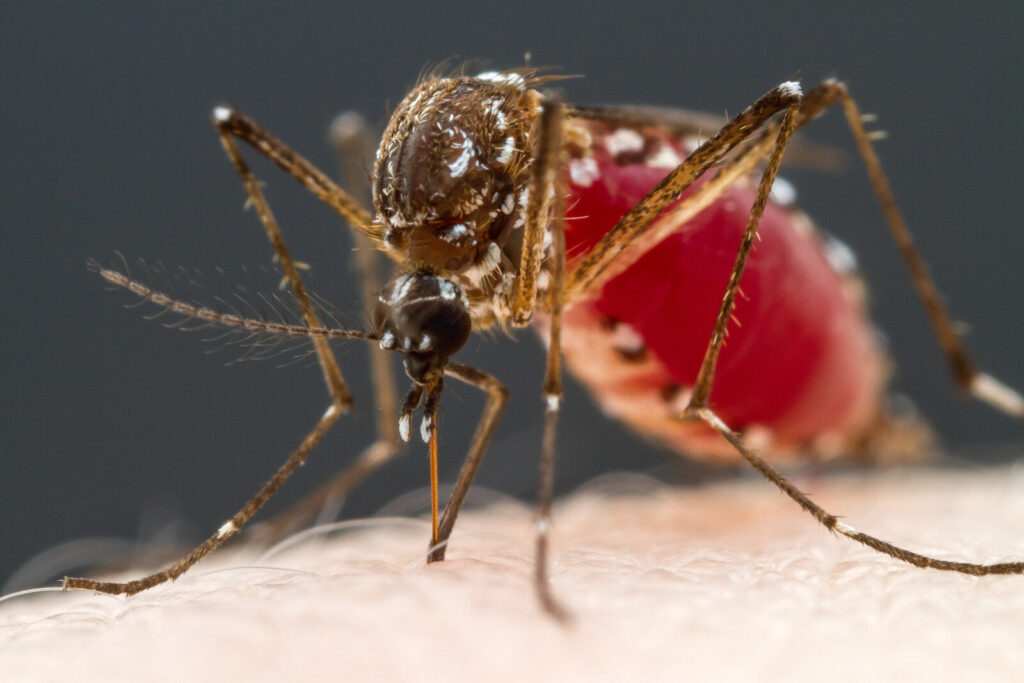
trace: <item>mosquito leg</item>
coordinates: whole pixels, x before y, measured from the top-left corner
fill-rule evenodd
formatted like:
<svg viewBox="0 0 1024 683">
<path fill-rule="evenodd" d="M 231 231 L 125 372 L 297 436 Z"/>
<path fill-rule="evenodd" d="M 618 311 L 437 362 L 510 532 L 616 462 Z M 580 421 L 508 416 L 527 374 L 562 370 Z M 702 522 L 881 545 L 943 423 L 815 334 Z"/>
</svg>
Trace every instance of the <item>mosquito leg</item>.
<svg viewBox="0 0 1024 683">
<path fill-rule="evenodd" d="M 664 211 L 647 229 L 633 237 L 632 241 L 623 247 L 614 260 L 587 284 L 587 291 L 599 291 L 604 284 L 629 268 L 661 241 L 676 231 L 714 202 L 738 180 L 747 176 L 770 152 L 780 129 L 776 124 L 765 128 L 756 140 L 743 150 L 740 155 L 727 160 L 711 179 L 704 183 L 675 206 Z"/>
<path fill-rule="evenodd" d="M 549 96 L 545 102 L 538 126 L 537 140 L 523 238 L 522 259 L 512 298 L 512 316 L 515 324 L 523 325 L 531 320 L 536 304 L 540 276 L 544 268 L 545 234 L 549 224 L 553 226 L 554 256 L 550 268 L 549 288 L 546 307 L 550 320 L 550 339 L 543 391 L 546 407 L 542 454 L 539 465 L 538 508 L 536 522 L 535 584 L 539 600 L 546 611 L 564 621 L 568 613 L 556 601 L 550 591 L 548 575 L 548 555 L 554 480 L 554 469 L 558 415 L 563 393 L 561 383 L 561 349 L 560 345 L 561 313 L 564 301 L 565 253 L 563 214 L 562 163 L 560 158 L 564 105 L 557 96 Z M 468 474 L 469 460 L 462 474 Z M 553 204 L 555 220 L 550 220 Z"/>
<path fill-rule="evenodd" d="M 1024 418 L 1024 397 L 988 374 L 979 371 L 961 339 L 923 260 L 915 248 L 908 228 L 899 210 L 871 142 L 870 136 L 864 128 L 862 117 L 845 85 L 835 80 L 828 80 L 807 93 L 800 108 L 795 127 L 800 129 L 832 105 L 841 103 L 849 126 L 857 144 L 870 180 L 878 197 L 890 229 L 928 315 L 955 380 L 962 390 L 1013 417 Z M 711 352 L 716 339 L 720 347 L 724 324 L 721 315 L 716 323 L 715 332 L 695 387 L 691 407 L 705 406 L 714 370 L 714 359 Z M 754 144 L 722 171 L 708 186 L 725 179 L 730 170 L 735 178 L 746 168 L 750 168 L 762 153 L 763 135 L 761 141 Z M 701 203 L 696 197 L 704 191 L 713 198 L 712 187 L 703 188 L 670 212 L 697 211 L 710 202 Z M 630 253 L 638 254 L 655 243 L 658 231 L 654 229 L 649 240 L 644 234 L 631 249 Z M 740 253 L 729 284 L 738 283 L 736 268 L 743 257 Z M 616 262 L 613 267 L 617 273 L 630 264 Z M 667 227 L 680 224 L 665 217 L 663 224 Z"/>
<path fill-rule="evenodd" d="M 146 589 L 177 578 L 202 558 L 240 530 L 303 462 L 341 414 L 342 406 L 335 400 L 300 445 L 255 496 L 213 535 L 183 558 L 166 570 L 126 583 L 101 582 L 89 579 L 65 577 L 64 584 L 65 589 L 91 590 L 113 594 L 134 594 Z M 141 299 L 181 316 L 183 320 L 192 319 L 227 328 L 247 330 L 257 334 L 298 336 L 316 339 L 360 339 L 368 341 L 379 341 L 377 335 L 356 330 L 334 329 L 243 318 L 233 313 L 225 313 L 174 299 L 123 273 L 91 263 L 89 267 L 110 283 L 128 290 Z"/>
<path fill-rule="evenodd" d="M 914 248 L 909 233 L 896 205 L 857 109 L 845 86 L 837 81 L 830 79 L 808 92 L 801 103 L 794 128 L 801 128 L 834 104 L 842 103 L 868 172 L 893 233 L 958 383 L 966 391 L 1010 415 L 1024 417 L 1024 399 L 1015 391 L 988 375 L 977 371 L 947 312 L 922 260 Z M 756 140 L 745 144 L 737 156 L 729 160 L 713 177 L 685 200 L 657 217 L 648 230 L 641 224 L 638 229 L 620 228 L 636 210 L 631 211 L 612 232 L 618 231 L 618 237 L 611 239 L 611 233 L 604 239 L 606 251 L 612 255 L 601 268 L 592 267 L 589 273 L 580 270 L 592 259 L 590 254 L 570 276 L 569 297 L 596 291 L 607 281 L 633 264 L 649 249 L 717 199 L 733 182 L 750 171 L 768 155 L 778 137 L 782 125 L 774 124 L 766 127 Z M 696 386 L 705 392 L 710 391 L 713 368 L 704 364 Z M 616 120 L 616 111 L 583 112 L 589 118 Z M 724 136 L 721 132 L 697 150 L 710 146 Z M 672 173 L 681 173 L 683 167 L 690 164 L 697 151 Z M 756 104 L 726 127 L 747 116 Z M 654 194 L 653 190 L 641 203 L 647 202 Z M 730 150 L 724 149 L 718 159 Z"/>
<path fill-rule="evenodd" d="M 218 107 L 214 113 L 214 121 L 222 144 L 229 159 L 240 176 L 261 221 L 300 308 L 305 322 L 310 327 L 322 327 L 282 234 L 260 187 L 234 142 L 233 135 L 248 140 L 243 133 L 259 129 L 245 118 L 224 107 Z M 326 340 L 314 337 L 313 342 L 332 402 L 347 411 L 355 403 L 342 377 L 337 361 Z M 266 148 L 256 146 L 271 159 L 287 158 L 298 167 L 303 160 L 267 134 L 256 141 L 264 141 Z M 345 198 L 350 199 L 338 188 Z M 324 175 L 313 169 L 319 176 Z M 307 184 L 313 192 L 317 191 Z"/>
<path fill-rule="evenodd" d="M 244 141 L 262 154 L 284 171 L 298 181 L 317 197 L 334 209 L 358 231 L 379 242 L 383 233 L 373 222 L 372 216 L 352 197 L 321 171 L 253 121 L 226 106 L 218 106 L 213 113 L 214 122 L 223 138 L 228 134 Z"/>
<path fill-rule="evenodd" d="M 432 544 L 432 549 L 428 557 L 428 562 L 444 560 L 446 544 L 451 535 L 457 515 L 466 497 L 502 414 L 508 399 L 507 389 L 495 378 L 475 368 L 457 363 L 449 363 L 444 373 L 488 393 L 488 399 L 466 458 L 461 469 L 450 499 L 440 519 L 437 534 L 437 542 Z"/>
<path fill-rule="evenodd" d="M 543 107 L 538 133 L 523 234 L 522 256 L 518 275 L 512 295 L 512 319 L 515 325 L 525 325 L 530 321 L 534 310 L 544 252 L 544 241 L 546 229 L 550 222 L 550 209 L 554 195 L 555 179 L 561 175 L 561 159 L 562 102 L 555 96 L 549 96 Z"/>
<path fill-rule="evenodd" d="M 245 139 L 300 180 L 316 194 L 341 212 L 365 232 L 371 233 L 370 221 L 353 200 L 307 162 L 247 120 L 225 107 L 218 107 L 213 114 L 222 145 L 240 177 L 258 214 L 302 312 L 307 329 L 322 329 L 279 227 L 257 182 L 234 142 L 235 135 Z M 343 380 L 336 360 L 325 336 L 313 336 L 312 339 L 331 398 L 331 405 L 299 447 L 255 496 L 230 520 L 202 544 L 167 570 L 127 583 L 98 582 L 90 579 L 65 578 L 64 588 L 78 588 L 116 594 L 133 594 L 177 577 L 239 530 L 303 462 L 342 412 L 351 407 L 353 400 Z"/>
<path fill-rule="evenodd" d="M 787 110 L 775 141 L 773 150 L 764 169 L 756 195 L 726 289 L 707 349 L 698 374 L 686 412 L 706 407 L 712 384 L 715 367 L 731 316 L 745 264 L 753 247 L 759 222 L 764 210 L 787 143 L 795 129 L 800 106 L 799 93 Z"/>
<path fill-rule="evenodd" d="M 572 276 L 570 298 L 581 293 L 600 291 L 604 284 L 632 266 L 652 248 L 712 204 L 739 179 L 745 177 L 764 161 L 773 148 L 781 126 L 778 122 L 765 125 L 757 136 L 737 144 L 716 164 L 718 168 L 713 177 L 674 206 L 664 211 L 647 226 L 630 235 L 624 234 L 608 248 L 615 256 L 602 270 L 581 285 L 575 271 Z M 833 87 L 826 83 L 807 93 L 802 100 L 796 126 L 798 130 L 821 114 L 823 110 L 837 101 Z M 615 123 L 626 123 L 637 120 L 635 113 L 610 108 L 598 109 L 581 109 L 577 107 L 568 109 L 569 115 Z M 807 156 L 825 153 L 826 165 L 839 162 L 831 160 L 829 154 L 806 142 L 802 142 L 800 147 Z M 697 135 L 699 131 L 695 123 L 679 128 L 679 134 Z M 795 141 L 791 139 L 787 145 L 786 161 L 790 159 Z M 704 129 L 713 124 L 703 117 L 697 120 Z M 640 119 L 657 125 L 667 125 L 660 119 Z"/>
<path fill-rule="evenodd" d="M 633 240 L 640 234 L 674 201 L 704 173 L 763 126 L 775 115 L 783 111 L 796 109 L 801 99 L 799 84 L 787 81 L 772 89 L 726 125 L 714 136 L 703 143 L 640 201 L 574 266 L 567 283 L 567 300 L 572 300 L 593 290 L 594 282 Z"/>
<path fill-rule="evenodd" d="M 855 139 L 867 173 L 880 203 L 890 229 L 945 355 L 955 381 L 961 390 L 1011 416 L 1024 419 L 1024 398 L 1017 392 L 989 375 L 979 371 L 963 343 L 923 260 L 914 246 L 911 235 L 898 207 L 871 142 L 871 138 L 863 126 L 863 118 L 844 84 L 836 81 L 828 81 L 822 86 L 833 91 L 832 97 L 841 101 L 849 127 Z"/>
<path fill-rule="evenodd" d="M 558 416 L 563 395 L 561 376 L 561 318 L 565 294 L 564 190 L 562 186 L 562 162 L 559 152 L 562 146 L 563 105 L 559 99 L 548 98 L 539 125 L 539 139 L 537 147 L 537 162 L 533 169 L 530 207 L 542 197 L 551 197 L 554 220 L 550 221 L 552 233 L 552 254 L 549 264 L 542 264 L 544 238 L 542 230 L 538 230 L 535 248 L 524 249 L 523 253 L 532 255 L 532 260 L 523 259 L 518 283 L 529 282 L 516 292 L 530 299 L 515 300 L 518 305 L 531 306 L 523 320 L 531 315 L 541 269 L 546 265 L 549 278 L 547 301 L 542 305 L 548 315 L 549 341 L 543 392 L 546 407 L 541 458 L 539 462 L 538 504 L 536 524 L 535 586 L 540 603 L 546 612 L 563 621 L 568 618 L 568 613 L 551 594 L 548 572 L 549 539 L 551 526 L 551 511 L 553 498 Z M 533 218 L 548 223 L 546 209 L 536 216 L 528 210 L 527 226 Z"/>
<path fill-rule="evenodd" d="M 740 279 L 786 145 L 796 128 L 814 118 L 824 106 L 817 90 L 809 105 L 803 103 L 799 85 L 785 82 L 769 92 L 700 147 L 671 173 L 624 217 L 579 264 L 572 273 L 568 287 L 570 296 L 595 290 L 612 277 L 631 265 L 649 249 L 717 199 L 733 182 L 749 173 L 767 154 L 767 161 L 707 351 L 691 399 L 690 408 L 705 406 L 712 382 L 715 364 L 730 316 Z M 744 148 L 688 199 L 661 215 L 666 206 L 708 169 L 742 143 Z M 751 134 L 772 116 L 782 110 L 786 112 L 780 123 L 768 126 L 752 141 L 748 141 Z"/>
<path fill-rule="evenodd" d="M 121 594 L 132 595 L 170 580 L 175 580 L 206 555 L 215 549 L 240 530 L 305 460 L 310 452 L 322 438 L 341 414 L 341 406 L 335 402 L 328 409 L 298 447 L 277 471 L 243 507 L 215 533 L 191 552 L 169 568 L 142 578 L 124 583 L 95 581 L 91 579 L 66 577 L 63 582 L 63 588 L 89 590 L 116 595 Z"/>
<path fill-rule="evenodd" d="M 563 396 L 561 359 L 561 319 L 565 293 L 565 250 L 563 193 L 558 182 L 555 194 L 555 220 L 553 224 L 553 255 L 551 271 L 551 286 L 549 298 L 549 342 L 543 391 L 546 407 L 541 459 L 539 465 L 539 472 L 535 576 L 537 594 L 544 610 L 561 621 L 566 621 L 569 617 L 568 613 L 552 595 L 548 573 L 549 538 L 551 526 L 551 511 L 554 492 L 554 472 L 556 453 L 558 417 Z"/>
<path fill-rule="evenodd" d="M 816 504 L 790 482 L 744 444 L 738 436 L 707 407 L 694 409 L 694 416 L 702 420 L 727 440 L 748 463 L 824 526 L 831 531 L 841 534 L 874 550 L 917 567 L 951 571 L 978 576 L 996 574 L 1024 574 L 1024 562 L 1007 562 L 987 565 L 943 560 L 915 553 L 856 530 Z"/>
<path fill-rule="evenodd" d="M 398 404 L 394 367 L 390 356 L 382 350 L 370 347 L 369 352 L 375 411 L 377 439 L 352 462 L 312 493 L 262 526 L 261 536 L 273 539 L 282 537 L 315 519 L 363 481 L 398 453 L 401 443 L 396 419 Z M 366 164 L 372 157 L 372 140 L 368 126 L 357 113 L 348 112 L 337 117 L 330 127 L 329 138 L 339 157 L 343 182 L 355 198 L 361 196 L 357 188 L 367 186 L 365 175 Z M 361 302 L 364 311 L 372 311 L 376 305 L 376 296 L 383 284 L 380 274 L 379 261 L 373 241 L 359 230 L 353 230 L 355 263 L 361 286 Z"/>
<path fill-rule="evenodd" d="M 349 464 L 316 490 L 265 523 L 260 525 L 254 537 L 260 542 L 272 542 L 285 536 L 317 519 L 325 510 L 331 508 L 333 503 L 358 486 L 376 470 L 391 459 L 397 451 L 398 444 L 379 439 L 361 453 L 354 462 Z"/>
</svg>

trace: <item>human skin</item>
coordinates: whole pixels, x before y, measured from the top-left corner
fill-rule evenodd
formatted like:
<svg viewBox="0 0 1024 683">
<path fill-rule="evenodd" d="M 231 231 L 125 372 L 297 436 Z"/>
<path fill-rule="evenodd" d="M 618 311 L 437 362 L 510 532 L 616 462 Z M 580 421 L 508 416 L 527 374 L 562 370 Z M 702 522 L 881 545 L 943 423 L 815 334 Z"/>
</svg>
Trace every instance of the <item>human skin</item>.
<svg viewBox="0 0 1024 683">
<path fill-rule="evenodd" d="M 563 626 L 539 610 L 533 594 L 531 509 L 516 503 L 502 503 L 466 512 L 457 525 L 445 563 L 424 564 L 427 523 L 385 520 L 326 538 L 313 537 L 268 557 L 247 545 L 216 553 L 178 580 L 127 599 L 84 593 L 31 596 L 0 604 L 0 668 L 8 680 L 214 680 L 682 680 L 895 680 L 1011 680 L 1024 675 L 1024 578 L 1017 576 L 974 577 L 908 567 L 828 533 L 765 482 L 751 480 L 677 490 L 646 482 L 592 486 L 563 501 L 555 510 L 552 590 L 572 616 Z M 850 524 L 900 544 L 951 559 L 1003 561 L 1024 555 L 1024 467 L 962 471 L 920 469 L 839 477 L 797 478 L 797 483 Z"/>
</svg>

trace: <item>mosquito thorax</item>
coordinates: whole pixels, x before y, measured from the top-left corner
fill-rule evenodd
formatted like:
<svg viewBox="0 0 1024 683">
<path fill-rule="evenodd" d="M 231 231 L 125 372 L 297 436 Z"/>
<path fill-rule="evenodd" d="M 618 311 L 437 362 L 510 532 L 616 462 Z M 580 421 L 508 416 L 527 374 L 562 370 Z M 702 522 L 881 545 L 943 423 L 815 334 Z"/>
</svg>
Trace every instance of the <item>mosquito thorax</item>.
<svg viewBox="0 0 1024 683">
<path fill-rule="evenodd" d="M 522 210 L 529 181 L 531 132 L 540 112 L 541 95 L 528 87 L 528 77 L 515 72 L 481 74 L 477 77 L 428 79 L 412 91 L 395 110 L 378 150 L 374 176 L 373 201 L 387 247 L 415 266 L 426 266 L 443 275 L 464 272 L 496 257 L 492 244 L 510 252 L 517 252 L 515 230 L 522 227 Z M 513 261 L 518 261 L 518 253 L 505 253 Z"/>
<path fill-rule="evenodd" d="M 468 302 L 462 291 L 454 282 L 427 271 L 399 274 L 380 291 L 375 316 L 380 337 L 380 347 L 403 353 L 406 372 L 413 381 L 423 385 L 440 377 L 449 357 L 461 349 L 469 338 L 472 328 Z"/>
</svg>

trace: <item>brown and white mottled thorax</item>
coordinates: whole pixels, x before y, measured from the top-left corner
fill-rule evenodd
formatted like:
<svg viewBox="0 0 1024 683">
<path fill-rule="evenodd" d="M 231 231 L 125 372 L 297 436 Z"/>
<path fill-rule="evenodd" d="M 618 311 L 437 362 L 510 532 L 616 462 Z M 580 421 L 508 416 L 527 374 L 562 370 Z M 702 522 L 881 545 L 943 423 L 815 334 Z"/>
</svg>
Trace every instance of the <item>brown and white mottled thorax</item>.
<svg viewBox="0 0 1024 683">
<path fill-rule="evenodd" d="M 467 298 L 474 327 L 479 329 L 507 322 L 510 314 L 509 299 L 520 260 L 526 207 L 529 199 L 530 171 L 534 158 L 532 133 L 541 111 L 542 96 L 530 87 L 541 81 L 526 72 L 490 72 L 471 77 L 426 79 L 404 99 L 393 114 L 378 151 L 374 176 L 373 200 L 387 249 L 408 269 L 425 270 L 458 283 Z M 546 278 L 542 275 L 540 289 L 543 293 Z"/>
</svg>

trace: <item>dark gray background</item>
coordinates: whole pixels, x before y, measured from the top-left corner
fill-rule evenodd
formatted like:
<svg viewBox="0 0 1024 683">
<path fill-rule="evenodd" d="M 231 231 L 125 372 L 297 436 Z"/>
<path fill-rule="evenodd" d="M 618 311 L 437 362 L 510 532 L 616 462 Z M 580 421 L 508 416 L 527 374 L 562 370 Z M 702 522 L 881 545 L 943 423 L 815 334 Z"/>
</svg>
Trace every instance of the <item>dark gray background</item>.
<svg viewBox="0 0 1024 683">
<path fill-rule="evenodd" d="M 84 268 L 87 257 L 110 261 L 114 252 L 212 272 L 267 264 L 270 250 L 253 215 L 242 211 L 244 194 L 207 121 L 211 105 L 228 99 L 329 171 L 335 166 L 324 140 L 325 126 L 338 111 L 354 108 L 380 124 L 424 67 L 447 57 L 484 58 L 495 68 L 519 65 L 530 50 L 534 61 L 587 77 L 563 84 L 573 102 L 647 103 L 735 113 L 777 82 L 798 76 L 810 84 L 833 74 L 847 80 L 866 111 L 878 113 L 890 137 L 879 149 L 908 218 L 954 312 L 973 325 L 971 346 L 986 367 L 1018 387 L 1024 384 L 1019 348 L 1024 337 L 1021 218 L 1021 42 L 1024 8 L 1019 2 L 966 4 L 953 2 L 870 10 L 855 2 L 823 14 L 816 4 L 663 3 L 612 9 L 550 3 L 445 3 L 442 8 L 329 4 L 208 6 L 171 3 L 149 5 L 5 3 L 0 11 L 3 246 L 3 444 L 0 480 L 0 577 L 56 542 L 91 536 L 140 537 L 169 521 L 184 520 L 185 538 L 199 538 L 220 524 L 273 470 L 328 405 L 318 370 L 308 362 L 279 369 L 279 361 L 227 365 L 239 349 L 209 354 L 211 345 L 144 320 Z M 1021 426 L 957 396 L 858 167 L 837 175 L 790 173 L 813 217 L 855 246 L 873 289 L 876 318 L 890 334 L 899 367 L 895 386 L 914 397 L 954 450 L 984 459 L 995 451 L 974 446 L 1019 439 Z M 476 338 L 460 357 L 505 379 L 514 397 L 480 480 L 486 485 L 530 496 L 539 437 L 542 354 L 530 332 L 515 340 Z M 314 265 L 312 287 L 345 309 L 355 310 L 346 229 L 329 211 L 274 170 L 256 165 L 296 255 Z M 558 482 L 563 490 L 607 469 L 647 469 L 674 460 L 598 414 L 581 391 L 571 387 L 563 428 Z M 364 410 L 341 423 L 276 503 L 297 499 L 372 439 L 364 349 L 354 346 L 339 353 Z M 427 481 L 420 445 L 350 498 L 346 513 L 365 514 Z M 474 390 L 449 391 L 443 407 L 444 477 L 450 480 L 481 404 Z M 812 128 L 812 139 L 852 149 L 837 112 Z"/>
</svg>

